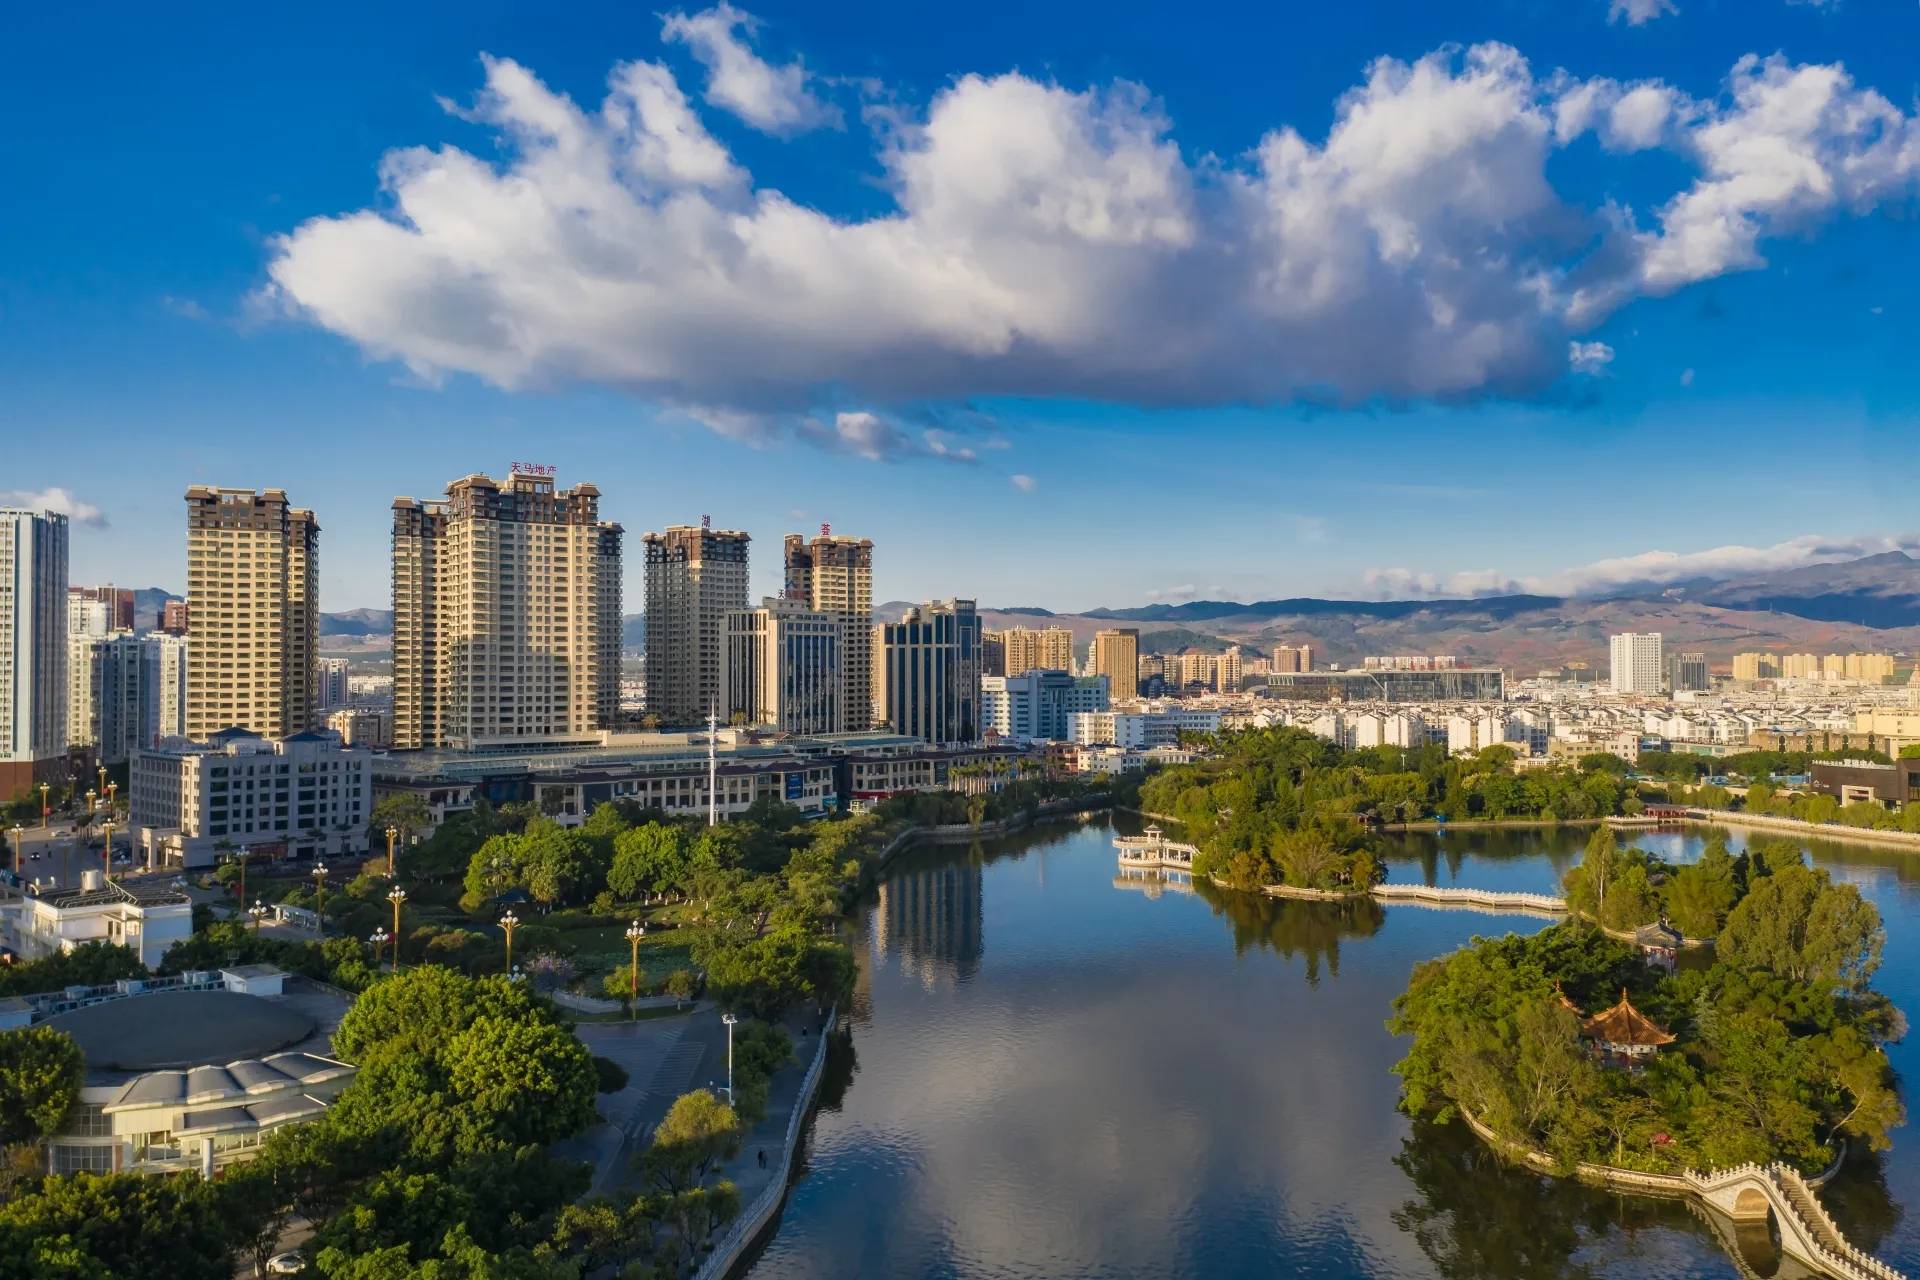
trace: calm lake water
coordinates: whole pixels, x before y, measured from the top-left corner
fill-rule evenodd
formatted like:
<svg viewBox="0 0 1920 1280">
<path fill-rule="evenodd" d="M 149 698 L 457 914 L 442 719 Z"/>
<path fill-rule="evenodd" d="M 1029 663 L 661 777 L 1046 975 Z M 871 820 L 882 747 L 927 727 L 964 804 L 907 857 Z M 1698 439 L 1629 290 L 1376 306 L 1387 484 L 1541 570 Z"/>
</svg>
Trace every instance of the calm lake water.
<svg viewBox="0 0 1920 1280">
<path fill-rule="evenodd" d="M 1680 1204 L 1622 1197 L 1508 1170 L 1457 1129 L 1416 1126 L 1395 1110 L 1400 1045 L 1382 1025 L 1413 964 L 1485 933 L 1538 930 L 1543 921 L 1397 906 L 1287 902 L 1116 885 L 1112 835 L 1140 824 L 1123 815 L 962 848 L 926 851 L 896 862 L 862 919 L 850 1048 L 832 1060 L 802 1169 L 776 1233 L 750 1271 L 753 1277 L 1447 1277 L 1452 1280 L 1582 1277 L 1735 1277 L 1741 1274 L 1705 1223 Z M 1577 830 L 1397 836 L 1390 847 L 1390 879 L 1551 891 L 1588 836 Z M 1823 1198 L 1853 1239 L 1900 1268 L 1920 1271 L 1920 1123 L 1880 1159 L 1853 1162 Z M 1823 844 L 1814 859 L 1876 901 L 1887 923 L 1886 962 L 1876 982 L 1912 1015 L 1920 1008 L 1920 854 Z M 1697 854 L 1699 838 L 1659 832 L 1635 841 L 1677 859 Z M 1911 1081 L 1920 1047 L 1893 1046 L 1894 1065 Z M 1749 1242 L 1757 1272 L 1772 1273 L 1765 1242 Z"/>
</svg>

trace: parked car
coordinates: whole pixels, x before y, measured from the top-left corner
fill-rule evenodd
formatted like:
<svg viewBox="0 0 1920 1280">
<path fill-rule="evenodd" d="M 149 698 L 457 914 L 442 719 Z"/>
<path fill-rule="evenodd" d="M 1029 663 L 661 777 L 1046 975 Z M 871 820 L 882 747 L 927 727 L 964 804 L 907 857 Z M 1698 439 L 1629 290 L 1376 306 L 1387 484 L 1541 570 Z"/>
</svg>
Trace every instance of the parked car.
<svg viewBox="0 0 1920 1280">
<path fill-rule="evenodd" d="M 268 1275 L 297 1275 L 305 1271 L 305 1262 L 302 1253 L 296 1249 L 278 1254 L 269 1259 L 266 1268 Z"/>
</svg>

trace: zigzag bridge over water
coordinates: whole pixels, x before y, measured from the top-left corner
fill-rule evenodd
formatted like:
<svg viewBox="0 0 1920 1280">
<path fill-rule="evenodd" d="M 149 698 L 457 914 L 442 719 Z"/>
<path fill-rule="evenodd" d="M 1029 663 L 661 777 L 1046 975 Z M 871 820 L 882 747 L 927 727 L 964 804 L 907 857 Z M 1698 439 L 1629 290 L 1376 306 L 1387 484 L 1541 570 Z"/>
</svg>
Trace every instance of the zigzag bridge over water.
<svg viewBox="0 0 1920 1280">
<path fill-rule="evenodd" d="M 1489 914 L 1529 914 L 1547 916 L 1566 915 L 1567 907 L 1564 898 L 1544 894 L 1408 884 L 1378 884 L 1369 889 L 1372 896 L 1383 901 L 1445 909 L 1476 911 Z M 1150 825 L 1142 836 L 1118 836 L 1114 842 L 1122 872 L 1153 873 L 1190 880 L 1197 847 L 1167 839 L 1159 827 Z M 1330 900 L 1354 895 L 1343 893 L 1269 885 L 1264 891 L 1270 895 Z"/>
<path fill-rule="evenodd" d="M 1905 1275 L 1848 1242 L 1814 1193 L 1839 1167 L 1811 1180 L 1785 1164 L 1749 1165 L 1705 1173 L 1691 1170 L 1677 1176 L 1582 1165 L 1575 1170 L 1581 1176 L 1623 1190 L 1689 1198 L 1700 1208 L 1745 1275 L 1759 1275 L 1745 1257 L 1744 1236 L 1772 1222 L 1781 1256 L 1832 1280 L 1909 1280 Z M 1404 884 L 1382 884 L 1371 887 L 1371 896 L 1385 902 L 1502 914 L 1565 915 L 1565 899 L 1542 894 Z M 1115 838 L 1121 880 L 1129 887 L 1191 889 L 1197 847 L 1167 839 L 1159 827 L 1149 826 L 1143 835 Z M 1271 885 L 1266 892 L 1274 896 L 1335 899 L 1356 895 Z M 1469 1125 L 1497 1147 L 1510 1146 L 1469 1116 Z M 1546 1156 L 1522 1151 L 1521 1158 L 1537 1166 Z M 1767 1273 L 1778 1278 L 1791 1273 L 1776 1269 Z"/>
</svg>

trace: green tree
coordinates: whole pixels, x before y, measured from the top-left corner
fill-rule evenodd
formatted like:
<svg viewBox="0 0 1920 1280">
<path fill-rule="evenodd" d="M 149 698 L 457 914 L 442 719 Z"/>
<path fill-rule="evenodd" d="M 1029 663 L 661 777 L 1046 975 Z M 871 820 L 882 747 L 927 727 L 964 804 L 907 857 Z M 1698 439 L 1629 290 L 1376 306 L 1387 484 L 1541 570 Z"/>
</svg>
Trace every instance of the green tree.
<svg viewBox="0 0 1920 1280">
<path fill-rule="evenodd" d="M 588 1049 L 569 1031 L 557 1025 L 514 1017 L 480 1016 L 452 1039 L 444 1050 L 449 1082 L 455 1095 L 482 1116 L 490 1135 L 509 1145 L 544 1144 L 584 1128 L 593 1121 L 597 1078 Z"/>
<path fill-rule="evenodd" d="M 665 1192 L 678 1194 L 700 1186 L 713 1167 L 738 1151 L 742 1128 L 733 1108 L 705 1089 L 685 1093 L 676 1100 L 656 1130 L 652 1142 L 642 1158 L 642 1170 Z"/>
<path fill-rule="evenodd" d="M 623 900 L 632 900 L 644 894 L 668 892 L 685 881 L 689 867 L 692 843 L 685 828 L 674 823 L 650 822 L 620 833 L 613 841 L 614 855 L 607 882 L 613 893 Z"/>
<path fill-rule="evenodd" d="M 1664 886 L 1665 909 L 1671 924 L 1689 938 L 1712 938 L 1718 935 L 1740 894 L 1735 864 L 1728 852 L 1724 835 L 1717 831 L 1711 836 L 1699 860 L 1695 863 L 1677 868 Z"/>
<path fill-rule="evenodd" d="M 527 991 L 524 984 L 510 983 L 503 977 L 469 978 L 439 966 L 420 966 L 379 982 L 360 996 L 344 1016 L 332 1039 L 335 1052 L 345 1059 L 364 1066 L 383 1056 L 431 1057 L 474 1022 L 484 1017 L 518 1022 L 555 1023 L 550 1005 Z"/>
<path fill-rule="evenodd" d="M 1645 866 L 1636 861 L 1623 866 L 1614 877 L 1599 913 L 1600 922 L 1609 928 L 1625 931 L 1656 921 L 1660 913 L 1660 899 L 1651 883 Z"/>
<path fill-rule="evenodd" d="M 45 1179 L 37 1190 L 0 1205 L 0 1280 L 111 1280 L 116 1277 L 167 1277 L 171 1280 L 228 1280 L 232 1273 L 229 1230 L 221 1218 L 212 1185 L 191 1174 L 157 1178 L 135 1174 L 99 1175 L 82 1173 Z"/>
<path fill-rule="evenodd" d="M 0 1146 L 37 1142 L 59 1131 L 77 1099 L 84 1075 L 83 1056 L 76 1042 L 65 1033 L 47 1026 L 32 1026 L 0 1032 Z"/>
<path fill-rule="evenodd" d="M 1826 872 L 1795 864 L 1782 867 L 1751 883 L 1748 892 L 1730 914 L 1718 941 L 1718 957 L 1727 964 L 1768 970 L 1794 980 L 1853 990 L 1863 989 L 1878 966 L 1884 942 L 1878 911 L 1850 884 L 1832 884 Z"/>
</svg>

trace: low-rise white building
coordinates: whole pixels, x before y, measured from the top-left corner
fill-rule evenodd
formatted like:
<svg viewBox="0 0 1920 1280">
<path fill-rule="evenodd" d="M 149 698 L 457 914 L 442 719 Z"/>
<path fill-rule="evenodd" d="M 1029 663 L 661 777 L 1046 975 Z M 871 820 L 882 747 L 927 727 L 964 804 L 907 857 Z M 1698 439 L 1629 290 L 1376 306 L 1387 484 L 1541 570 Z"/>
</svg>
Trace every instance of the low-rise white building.
<svg viewBox="0 0 1920 1280">
<path fill-rule="evenodd" d="M 130 819 L 140 850 L 151 865 L 198 867 L 213 865 L 223 844 L 238 848 L 275 847 L 295 856 L 332 856 L 363 847 L 372 805 L 372 751 L 343 745 L 332 733 L 306 732 L 275 741 L 236 729 L 218 733 L 207 744 L 173 741 L 134 754 L 131 768 Z"/>
<path fill-rule="evenodd" d="M 1143 748 L 1176 744 L 1181 733 L 1212 734 L 1220 730 L 1222 713 L 1220 708 L 1187 706 L 1171 699 L 1148 703 L 1131 703 L 1105 711 L 1077 713 L 1069 718 L 1068 736 L 1076 745 L 1109 745 L 1127 748 Z"/>
<path fill-rule="evenodd" d="M 170 947 L 192 935 L 192 906 L 187 894 L 170 887 L 107 881 L 100 870 L 84 871 L 80 887 L 39 891 L 29 889 L 0 901 L 0 942 L 25 961 L 70 951 L 87 942 L 102 942 L 128 947 L 143 965 L 156 967 Z"/>
</svg>

